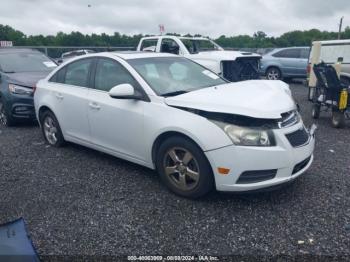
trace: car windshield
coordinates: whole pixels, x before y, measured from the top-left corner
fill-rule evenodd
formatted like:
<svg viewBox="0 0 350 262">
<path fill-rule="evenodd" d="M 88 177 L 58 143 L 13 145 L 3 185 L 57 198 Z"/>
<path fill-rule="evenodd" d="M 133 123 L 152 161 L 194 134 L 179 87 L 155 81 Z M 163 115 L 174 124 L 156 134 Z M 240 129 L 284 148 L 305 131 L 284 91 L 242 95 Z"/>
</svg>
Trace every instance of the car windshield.
<svg viewBox="0 0 350 262">
<path fill-rule="evenodd" d="M 45 71 L 50 71 L 57 66 L 56 64 L 43 54 L 38 52 L 11 52 L 7 53 L 0 53 L 0 66 L 2 71 L 10 73 L 24 72 Z"/>
<path fill-rule="evenodd" d="M 190 54 L 191 53 L 192 54 L 200 52 L 211 51 L 217 51 L 221 50 L 220 46 L 209 40 L 203 39 L 189 39 L 183 38 L 181 40 L 186 47 Z"/>
<path fill-rule="evenodd" d="M 132 59 L 128 60 L 129 63 L 145 80 L 156 93 L 161 96 L 165 96 L 178 95 L 182 93 L 186 93 L 191 91 L 213 86 L 221 85 L 227 83 L 227 82 L 215 74 L 203 67 L 188 59 L 179 57 L 153 57 L 151 58 L 146 58 Z"/>
</svg>

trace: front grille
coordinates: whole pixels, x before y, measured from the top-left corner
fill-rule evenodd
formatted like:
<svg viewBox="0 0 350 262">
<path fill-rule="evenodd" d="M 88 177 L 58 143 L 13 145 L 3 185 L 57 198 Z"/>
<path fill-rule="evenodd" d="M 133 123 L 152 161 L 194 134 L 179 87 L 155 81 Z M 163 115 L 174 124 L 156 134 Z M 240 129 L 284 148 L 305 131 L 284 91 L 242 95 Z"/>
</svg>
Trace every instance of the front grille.
<svg viewBox="0 0 350 262">
<path fill-rule="evenodd" d="M 307 165 L 311 159 L 311 156 L 307 158 L 294 166 L 292 174 L 294 174 L 298 172 L 307 166 Z"/>
<path fill-rule="evenodd" d="M 309 135 L 307 131 L 306 131 L 304 127 L 303 128 L 291 133 L 287 134 L 286 133 L 286 137 L 292 146 L 295 147 L 301 146 L 307 143 L 309 139 Z"/>
<path fill-rule="evenodd" d="M 277 169 L 274 169 L 270 170 L 263 170 L 247 171 L 243 172 L 236 183 L 239 184 L 247 184 L 260 182 L 272 179 L 276 176 L 277 172 Z"/>
<path fill-rule="evenodd" d="M 232 82 L 233 82 L 252 79 L 258 79 L 259 77 L 259 70 L 258 72 L 259 64 L 259 57 L 240 57 L 233 61 L 224 61 L 222 62 L 222 66 L 223 74 L 224 78 Z"/>
</svg>

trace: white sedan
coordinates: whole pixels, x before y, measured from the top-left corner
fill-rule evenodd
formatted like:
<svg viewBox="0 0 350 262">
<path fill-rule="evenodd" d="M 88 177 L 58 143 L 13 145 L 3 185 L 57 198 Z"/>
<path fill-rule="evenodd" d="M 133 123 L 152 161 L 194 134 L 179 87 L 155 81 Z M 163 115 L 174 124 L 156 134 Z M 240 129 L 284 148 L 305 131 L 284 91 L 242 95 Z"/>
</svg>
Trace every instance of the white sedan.
<svg viewBox="0 0 350 262">
<path fill-rule="evenodd" d="M 193 61 L 169 54 L 141 53 L 136 52 L 120 53 L 111 52 L 87 55 L 71 60 L 61 65 L 46 78 L 38 82 L 34 97 L 36 113 L 45 139 L 50 145 L 60 147 L 67 141 L 83 145 L 136 163 L 157 170 L 166 186 L 174 192 L 185 197 L 200 197 L 214 188 L 220 191 L 249 191 L 277 185 L 291 181 L 306 171 L 313 161 L 314 139 L 314 129 L 306 129 L 300 117 L 288 86 L 280 81 L 254 80 L 234 83 L 230 83 Z"/>
</svg>

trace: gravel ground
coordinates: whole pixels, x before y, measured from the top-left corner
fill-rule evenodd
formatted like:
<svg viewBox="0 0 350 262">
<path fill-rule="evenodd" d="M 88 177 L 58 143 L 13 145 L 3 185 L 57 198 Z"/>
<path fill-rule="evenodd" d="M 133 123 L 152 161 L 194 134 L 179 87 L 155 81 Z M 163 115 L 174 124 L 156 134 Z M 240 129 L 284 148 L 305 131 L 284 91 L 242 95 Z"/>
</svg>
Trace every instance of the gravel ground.
<svg viewBox="0 0 350 262">
<path fill-rule="evenodd" d="M 29 232 L 40 256 L 57 255 L 147 255 L 151 254 L 174 255 L 246 255 L 250 257 L 281 255 L 305 257 L 309 254 L 314 258 L 330 258 L 334 256 L 350 256 L 350 195 L 349 191 L 350 179 L 350 149 L 348 145 L 350 130 L 350 120 L 345 129 L 335 129 L 330 126 L 329 114 L 324 113 L 320 119 L 315 121 L 318 126 L 315 160 L 311 168 L 291 185 L 274 192 L 254 194 L 227 194 L 214 192 L 199 200 L 194 201 L 178 197 L 168 191 L 160 182 L 155 172 L 134 164 L 72 144 L 60 149 L 50 147 L 45 144 L 37 126 L 22 126 L 14 128 L 0 128 L 0 224 L 20 217 L 25 218 Z M 295 98 L 300 103 L 303 117 L 307 126 L 312 123 L 310 105 L 306 100 L 307 89 L 301 85 L 293 83 L 292 88 Z"/>
</svg>

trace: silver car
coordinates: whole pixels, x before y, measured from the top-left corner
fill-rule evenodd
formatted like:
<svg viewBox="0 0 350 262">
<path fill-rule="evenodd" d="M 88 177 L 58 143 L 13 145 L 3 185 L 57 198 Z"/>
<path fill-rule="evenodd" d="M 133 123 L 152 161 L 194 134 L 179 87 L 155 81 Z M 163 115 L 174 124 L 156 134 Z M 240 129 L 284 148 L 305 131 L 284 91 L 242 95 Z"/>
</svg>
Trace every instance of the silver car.
<svg viewBox="0 0 350 262">
<path fill-rule="evenodd" d="M 264 55 L 262 58 L 260 66 L 260 73 L 270 80 L 275 80 L 297 78 L 307 78 L 307 71 L 308 59 L 310 51 L 310 47 L 291 47 L 289 48 L 284 48 L 276 49 Z"/>
</svg>

